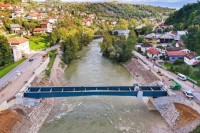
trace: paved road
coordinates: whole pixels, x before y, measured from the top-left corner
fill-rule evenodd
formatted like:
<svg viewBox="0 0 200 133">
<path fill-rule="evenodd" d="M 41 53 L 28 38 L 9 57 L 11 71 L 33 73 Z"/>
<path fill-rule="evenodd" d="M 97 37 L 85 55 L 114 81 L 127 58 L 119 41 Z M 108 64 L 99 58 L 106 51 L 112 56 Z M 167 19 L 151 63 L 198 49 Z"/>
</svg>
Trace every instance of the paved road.
<svg viewBox="0 0 200 133">
<path fill-rule="evenodd" d="M 30 55 L 28 59 L 27 59 L 12 70 L 7 74 L 0 79 L 0 92 L 3 88 L 3 87 L 7 85 L 17 79 L 17 78 L 21 75 L 17 76 L 17 73 L 21 72 L 22 75 L 25 71 L 26 73 L 27 68 L 33 65 L 37 64 L 37 62 L 39 62 L 44 54 L 49 51 L 51 50 L 59 47 L 59 45 L 56 45 L 52 47 L 45 50 L 46 51 L 41 51 L 37 53 Z M 29 60 L 30 58 L 34 60 L 31 63 Z"/>
<path fill-rule="evenodd" d="M 17 67 L 5 76 L 6 79 L 6 76 L 8 81 L 14 74 L 14 76 L 16 75 L 16 71 L 22 71 L 22 74 L 15 79 L 11 82 L 5 87 L 0 91 L 0 104 L 6 100 L 8 100 L 10 99 L 17 94 L 24 85 L 27 80 L 32 76 L 34 71 L 40 66 L 43 61 L 42 60 L 42 56 L 47 52 L 53 49 L 55 49 L 59 47 L 59 45 L 58 44 L 54 46 L 45 50 L 46 51 L 41 51 L 35 54 L 35 55 L 31 57 L 29 57 L 35 59 L 31 62 L 29 62 L 28 59 L 22 63 Z M 6 82 L 6 80 L 2 80 L 2 82 Z"/>
<path fill-rule="evenodd" d="M 148 65 L 152 71 L 153 70 L 155 72 L 157 72 L 159 70 L 166 76 L 171 79 L 175 79 L 182 87 L 183 89 L 190 90 L 192 91 L 194 96 L 199 100 L 200 100 L 200 87 L 196 86 L 193 89 L 193 84 L 188 81 L 183 81 L 177 78 L 179 77 L 177 75 L 162 68 L 156 66 L 144 56 L 139 53 L 135 51 L 132 53 Z"/>
</svg>

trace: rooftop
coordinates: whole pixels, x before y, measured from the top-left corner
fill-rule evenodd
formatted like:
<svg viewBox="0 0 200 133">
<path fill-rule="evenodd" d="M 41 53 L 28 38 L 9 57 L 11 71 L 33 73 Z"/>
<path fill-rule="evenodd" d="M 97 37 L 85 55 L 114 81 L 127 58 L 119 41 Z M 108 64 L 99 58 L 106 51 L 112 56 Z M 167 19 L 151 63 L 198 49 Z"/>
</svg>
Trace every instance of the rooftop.
<svg viewBox="0 0 200 133">
<path fill-rule="evenodd" d="M 12 45 L 18 45 L 27 41 L 29 40 L 26 38 L 20 37 L 16 37 L 14 38 L 8 38 L 8 42 Z"/>
<path fill-rule="evenodd" d="M 153 47 L 152 47 L 148 49 L 147 52 L 148 53 L 153 55 L 161 53 L 160 52 L 160 51 Z"/>
<path fill-rule="evenodd" d="M 179 56 L 183 57 L 187 55 L 187 52 L 183 51 L 167 51 L 167 55 L 170 56 Z"/>
<path fill-rule="evenodd" d="M 194 58 L 195 58 L 196 53 L 195 52 L 191 52 L 189 53 L 185 56 L 185 57 L 189 59 L 190 60 Z"/>
</svg>

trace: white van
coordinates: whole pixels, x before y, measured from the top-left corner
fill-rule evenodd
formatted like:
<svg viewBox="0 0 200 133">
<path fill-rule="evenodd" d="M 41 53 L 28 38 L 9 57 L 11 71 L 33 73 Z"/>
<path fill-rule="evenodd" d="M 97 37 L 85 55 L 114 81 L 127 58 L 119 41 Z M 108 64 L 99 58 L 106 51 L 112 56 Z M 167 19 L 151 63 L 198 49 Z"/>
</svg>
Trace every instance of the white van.
<svg viewBox="0 0 200 133">
<path fill-rule="evenodd" d="M 184 81 L 188 80 L 187 79 L 187 77 L 186 76 L 182 74 L 178 74 L 178 78 Z"/>
</svg>

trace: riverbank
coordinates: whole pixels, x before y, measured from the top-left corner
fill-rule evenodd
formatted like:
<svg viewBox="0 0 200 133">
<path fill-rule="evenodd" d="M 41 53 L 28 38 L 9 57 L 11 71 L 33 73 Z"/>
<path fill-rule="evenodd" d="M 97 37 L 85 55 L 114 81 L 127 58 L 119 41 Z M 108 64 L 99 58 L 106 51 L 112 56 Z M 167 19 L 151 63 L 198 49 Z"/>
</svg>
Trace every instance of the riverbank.
<svg viewBox="0 0 200 133">
<path fill-rule="evenodd" d="M 179 133 L 187 133 L 195 129 L 200 123 L 200 114 L 193 109 L 189 107 L 182 104 L 174 103 L 173 103 L 168 106 L 164 107 L 164 109 L 160 112 L 162 116 L 168 124 L 172 132 Z M 138 81 L 139 85 L 158 85 L 156 84 L 160 81 L 159 76 L 154 73 L 151 72 L 151 70 L 148 65 L 146 65 L 143 61 L 136 58 L 132 58 L 131 60 L 124 65 L 127 69 L 137 81 Z M 159 100 L 159 103 L 165 102 L 161 100 L 162 101 Z M 172 111 L 173 113 L 173 114 L 171 113 Z"/>
<path fill-rule="evenodd" d="M 149 68 L 147 66 L 145 67 L 143 63 L 139 60 L 135 58 L 133 58 L 124 65 L 128 72 L 129 71 L 130 73 L 138 83 L 140 85 L 157 85 L 157 82 L 159 82 L 159 78 L 153 74 Z"/>
<path fill-rule="evenodd" d="M 16 112 L 16 114 L 20 119 L 21 117 L 20 121 L 16 121 L 12 122 L 15 124 L 10 125 L 9 129 L 11 130 L 11 129 L 13 130 L 9 132 L 18 133 L 37 133 L 41 127 L 51 111 L 55 104 L 54 101 L 54 99 L 42 99 L 44 100 L 40 100 L 40 102 L 37 106 L 31 107 L 25 107 L 21 105 L 17 105 L 13 106 L 10 110 L 12 112 Z M 30 84 L 33 86 L 65 86 L 68 84 L 64 79 L 64 71 L 67 66 L 63 64 L 61 60 L 60 59 L 60 54 L 58 54 L 53 64 L 52 70 L 50 77 L 46 76 L 44 72 L 34 79 L 34 81 Z M 3 127 L 2 130 L 5 130 Z"/>
</svg>

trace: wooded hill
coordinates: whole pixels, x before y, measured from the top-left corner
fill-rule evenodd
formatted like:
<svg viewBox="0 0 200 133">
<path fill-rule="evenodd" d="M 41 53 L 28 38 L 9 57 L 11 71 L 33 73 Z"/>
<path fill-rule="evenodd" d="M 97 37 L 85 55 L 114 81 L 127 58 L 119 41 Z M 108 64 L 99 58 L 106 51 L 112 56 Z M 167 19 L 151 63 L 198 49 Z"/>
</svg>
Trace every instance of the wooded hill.
<svg viewBox="0 0 200 133">
<path fill-rule="evenodd" d="M 166 21 L 165 23 L 168 24 L 172 24 L 177 29 L 187 29 L 189 26 L 194 25 L 200 25 L 200 2 L 196 3 L 190 4 L 188 4 L 184 6 L 179 10 L 170 15 L 170 16 Z"/>
<path fill-rule="evenodd" d="M 139 19 L 143 18 L 152 17 L 157 18 L 155 17 L 160 18 L 163 16 L 168 15 L 176 10 L 173 9 L 157 7 L 145 5 L 140 5 L 126 4 L 114 2 L 105 2 L 103 3 L 66 3 L 62 5 L 62 7 L 70 12 L 73 11 L 91 12 L 97 14 L 97 16 L 104 18 L 111 18 L 109 19 L 122 18 L 126 19 L 135 18 L 139 18 Z"/>
</svg>

